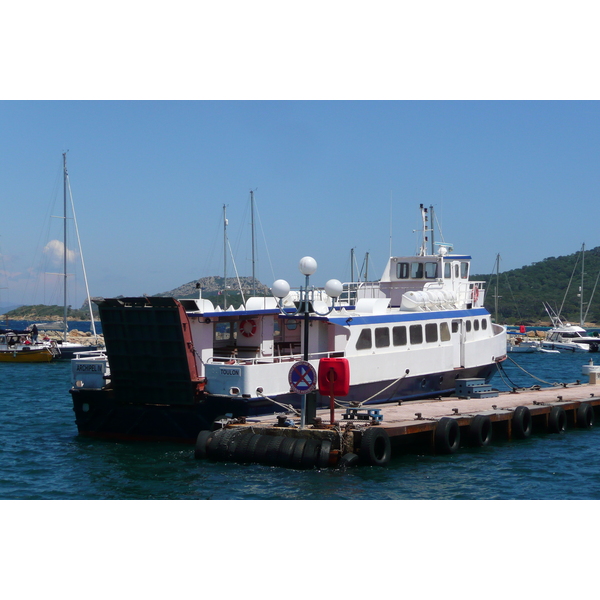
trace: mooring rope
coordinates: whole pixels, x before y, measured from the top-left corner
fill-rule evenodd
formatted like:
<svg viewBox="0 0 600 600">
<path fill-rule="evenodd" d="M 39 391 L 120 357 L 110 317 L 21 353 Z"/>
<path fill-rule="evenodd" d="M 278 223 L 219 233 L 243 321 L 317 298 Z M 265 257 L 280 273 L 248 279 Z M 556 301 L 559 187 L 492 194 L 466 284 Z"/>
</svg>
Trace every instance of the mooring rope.
<svg viewBox="0 0 600 600">
<path fill-rule="evenodd" d="M 258 393 L 258 397 L 259 396 L 285 409 L 289 412 L 293 412 L 296 416 L 300 416 L 301 413 L 291 405 L 289 405 L 283 404 L 261 393 Z"/>
<path fill-rule="evenodd" d="M 510 357 L 508 355 L 507 358 L 512 361 L 511 362 L 525 373 L 534 379 L 543 383 L 549 385 L 556 387 L 565 385 L 565 384 L 557 382 L 549 382 L 537 377 L 525 369 Z"/>
</svg>

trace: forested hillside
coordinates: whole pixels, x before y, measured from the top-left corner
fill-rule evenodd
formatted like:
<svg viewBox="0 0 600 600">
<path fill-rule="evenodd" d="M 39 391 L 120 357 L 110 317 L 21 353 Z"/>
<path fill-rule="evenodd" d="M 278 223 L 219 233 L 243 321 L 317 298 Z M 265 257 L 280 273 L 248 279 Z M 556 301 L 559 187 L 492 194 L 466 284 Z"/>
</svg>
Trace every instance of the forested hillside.
<svg viewBox="0 0 600 600">
<path fill-rule="evenodd" d="M 548 302 L 557 313 L 562 305 L 561 317 L 573 323 L 580 323 L 580 302 L 579 291 L 582 281 L 581 277 L 582 251 L 570 255 L 559 257 L 549 257 L 539 262 L 513 270 L 485 275 L 473 275 L 470 279 L 487 281 L 485 306 L 495 317 L 495 305 L 496 285 L 498 290 L 498 322 L 511 324 L 518 323 L 532 324 L 550 320 L 541 302 Z M 587 313 L 586 323 L 600 323 L 600 290 L 596 290 L 588 311 L 588 304 L 597 282 L 600 269 L 600 246 L 584 252 L 583 302 L 583 314 Z"/>
</svg>

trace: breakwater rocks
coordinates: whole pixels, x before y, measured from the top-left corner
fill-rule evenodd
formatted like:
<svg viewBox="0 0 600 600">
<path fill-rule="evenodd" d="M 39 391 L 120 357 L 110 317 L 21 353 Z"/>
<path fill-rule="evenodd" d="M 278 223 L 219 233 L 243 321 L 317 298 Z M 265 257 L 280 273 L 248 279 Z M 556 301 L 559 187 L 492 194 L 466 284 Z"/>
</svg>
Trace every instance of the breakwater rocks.
<svg viewBox="0 0 600 600">
<path fill-rule="evenodd" d="M 76 329 L 70 330 L 67 335 L 67 341 L 84 345 L 90 345 L 104 346 L 104 339 L 102 334 L 95 336 L 90 332 L 82 332 Z M 63 332 L 54 330 L 46 331 L 40 329 L 38 337 L 42 339 L 46 337 L 50 339 L 50 340 L 59 341 L 63 339 Z"/>
</svg>

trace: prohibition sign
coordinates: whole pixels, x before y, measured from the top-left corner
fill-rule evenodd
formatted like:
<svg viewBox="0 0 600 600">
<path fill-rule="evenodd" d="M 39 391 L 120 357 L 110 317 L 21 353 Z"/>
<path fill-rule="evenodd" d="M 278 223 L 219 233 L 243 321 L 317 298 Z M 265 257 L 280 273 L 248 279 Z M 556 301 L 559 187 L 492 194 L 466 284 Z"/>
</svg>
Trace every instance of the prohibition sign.
<svg viewBox="0 0 600 600">
<path fill-rule="evenodd" d="M 316 388 L 317 378 L 316 372 L 313 366 L 309 362 L 303 361 L 299 361 L 293 365 L 289 372 L 288 378 L 292 391 L 302 395 L 310 393 Z"/>
</svg>

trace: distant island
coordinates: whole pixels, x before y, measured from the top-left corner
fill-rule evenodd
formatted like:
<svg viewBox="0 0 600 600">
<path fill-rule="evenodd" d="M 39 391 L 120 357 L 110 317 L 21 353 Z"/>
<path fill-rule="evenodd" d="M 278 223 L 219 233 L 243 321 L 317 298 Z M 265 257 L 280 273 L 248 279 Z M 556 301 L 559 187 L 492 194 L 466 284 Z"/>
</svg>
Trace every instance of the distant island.
<svg viewBox="0 0 600 600">
<path fill-rule="evenodd" d="M 485 282 L 485 306 L 498 322 L 511 325 L 518 324 L 543 326 L 551 324 L 542 303 L 547 302 L 558 312 L 562 305 L 561 316 L 572 323 L 580 323 L 581 309 L 579 291 L 582 282 L 581 273 L 581 251 L 564 257 L 550 257 L 527 266 L 499 273 L 472 275 L 470 279 Z M 232 306 L 236 308 L 243 304 L 240 285 L 246 298 L 252 295 L 263 296 L 271 295 L 269 287 L 250 277 L 228 278 L 225 287 L 223 277 L 211 276 L 192 281 L 170 291 L 159 293 L 153 296 L 168 296 L 180 299 L 197 298 L 201 290 L 202 296 L 221 308 Z M 585 272 L 583 278 L 583 310 L 586 326 L 595 327 L 600 321 L 600 299 L 594 294 L 600 273 L 600 246 L 584 252 Z M 37 321 L 63 320 L 63 306 L 36 305 L 19 307 L 6 313 L 2 318 L 7 319 Z M 78 309 L 68 308 L 68 320 L 90 320 L 89 311 L 86 304 Z M 96 306 L 92 305 L 96 315 Z"/>
</svg>

